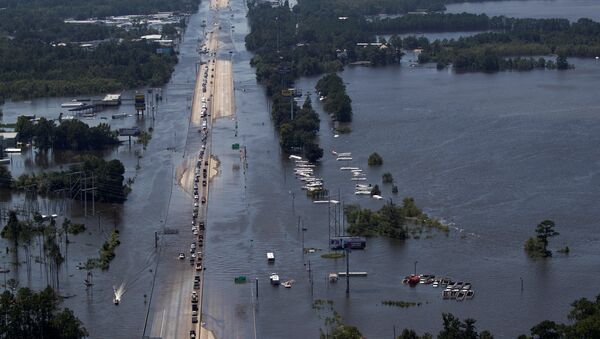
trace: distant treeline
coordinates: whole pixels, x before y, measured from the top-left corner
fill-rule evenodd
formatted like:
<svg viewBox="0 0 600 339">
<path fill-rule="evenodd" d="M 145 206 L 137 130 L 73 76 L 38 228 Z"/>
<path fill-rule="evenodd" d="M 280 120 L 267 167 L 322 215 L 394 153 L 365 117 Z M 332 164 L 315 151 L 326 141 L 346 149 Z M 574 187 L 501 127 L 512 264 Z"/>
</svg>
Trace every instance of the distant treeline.
<svg viewBox="0 0 600 339">
<path fill-rule="evenodd" d="M 56 47 L 46 44 L 28 44 L 12 41 L 7 43 L 0 43 L 0 93 L 5 98 L 21 99 L 37 97 L 73 95 L 89 93 L 102 93 L 147 85 L 154 86 L 167 82 L 178 59 L 175 55 L 156 55 L 157 44 L 143 42 L 125 41 L 120 43 L 115 41 L 101 44 L 95 49 L 90 51 L 71 45 Z"/>
<path fill-rule="evenodd" d="M 410 37 L 403 39 L 393 36 L 388 43 L 406 49 L 423 49 L 418 58 L 420 62 L 437 62 L 440 69 L 452 63 L 455 70 L 465 71 L 531 70 L 535 68 L 558 69 L 566 69 L 570 67 L 565 57 L 569 56 L 584 57 L 592 57 L 600 55 L 600 24 L 585 18 L 573 23 L 565 19 L 521 19 L 469 14 L 455 14 L 408 15 L 400 18 L 375 21 L 368 26 L 371 31 L 379 33 L 403 33 L 409 31 L 442 31 L 487 30 L 492 31 L 454 40 L 430 41 L 425 38 Z M 547 60 L 538 56 L 557 55 L 556 60 Z"/>
<path fill-rule="evenodd" d="M 352 101 L 346 92 L 346 88 L 341 78 L 335 73 L 327 74 L 316 83 L 316 88 L 320 95 L 325 96 L 324 104 L 324 108 L 328 113 L 332 114 L 335 120 L 341 122 L 350 122 L 352 119 L 352 108 L 351 103 Z"/>
<path fill-rule="evenodd" d="M 96 24 L 68 24 L 63 21 L 68 18 L 80 19 L 112 15 L 145 14 L 161 11 L 187 11 L 196 9 L 199 0 L 149 1 L 136 0 L 132 1 L 100 0 L 85 1 L 67 0 L 42 1 L 38 0 L 0 0 L 0 75 L 0 102 L 5 99 L 22 99 L 46 96 L 59 96 L 109 92 L 142 86 L 156 86 L 166 83 L 178 58 L 174 55 L 157 55 L 157 44 L 131 41 L 143 35 L 157 32 L 140 25 L 134 26 L 128 30 Z M 77 42 L 100 41 L 91 49 L 81 48 Z M 177 31 L 168 24 L 164 30 L 173 36 Z"/>
</svg>

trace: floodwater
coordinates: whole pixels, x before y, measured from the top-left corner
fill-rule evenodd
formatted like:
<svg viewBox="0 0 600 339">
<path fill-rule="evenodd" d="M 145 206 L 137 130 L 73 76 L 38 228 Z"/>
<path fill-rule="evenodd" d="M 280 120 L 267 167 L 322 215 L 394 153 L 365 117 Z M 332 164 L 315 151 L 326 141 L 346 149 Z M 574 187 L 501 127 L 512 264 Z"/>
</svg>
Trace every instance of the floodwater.
<svg viewBox="0 0 600 339">
<path fill-rule="evenodd" d="M 484 13 L 490 16 L 501 16 L 523 18 L 564 18 L 572 21 L 576 21 L 581 18 L 588 18 L 596 21 L 600 21 L 600 2 L 593 0 L 512 0 L 510 1 L 494 1 L 471 3 L 461 3 L 446 5 L 447 9 L 446 13 L 460 13 L 464 12 L 480 14 Z"/>
<path fill-rule="evenodd" d="M 148 113 L 145 118 L 136 118 L 132 101 L 126 101 L 117 109 L 107 110 L 98 114 L 95 119 L 83 120 L 91 125 L 103 122 L 109 123 L 113 128 L 137 126 L 146 129 L 153 126 L 152 140 L 145 151 L 138 143 L 129 147 L 128 143 L 104 154 L 107 159 L 117 158 L 124 162 L 126 170 L 125 177 L 135 179 L 126 203 L 121 206 L 95 204 L 97 215 L 85 217 L 82 207 L 77 201 L 72 204 L 66 202 L 41 204 L 40 213 L 59 213 L 59 226 L 65 211 L 70 212 L 69 219 L 86 224 L 87 230 L 84 234 L 68 237 L 71 242 L 67 250 L 62 243 L 62 252 L 67 255 L 60 274 L 60 294 L 69 298 L 64 300 L 64 306 L 73 309 L 90 333 L 91 338 L 129 338 L 142 337 L 157 257 L 153 233 L 159 232 L 159 246 L 172 246 L 175 235 L 162 235 L 164 228 L 175 229 L 187 227 L 191 208 L 189 196 L 175 184 L 174 175 L 176 166 L 180 164 L 184 156 L 189 120 L 189 109 L 195 78 L 198 37 L 202 35 L 201 20 L 206 16 L 207 4 L 203 4 L 199 14 L 192 15 L 184 39 L 180 47 L 180 60 L 169 83 L 162 88 L 163 101 L 158 103 L 154 121 Z M 121 245 L 115 250 L 116 256 L 107 272 L 93 271 L 93 287 L 86 290 L 83 282 L 86 277 L 86 270 L 76 270 L 76 265 L 98 255 L 98 250 L 115 226 L 120 232 Z M 24 102 L 6 103 L 3 108 L 4 114 L 3 121 L 8 123 L 16 121 L 16 116 L 25 113 L 56 118 L 61 110 L 60 103 L 69 101 L 73 98 L 47 98 Z M 11 170 L 14 175 L 40 168 L 55 169 L 68 162 L 60 157 L 42 157 L 30 152 L 22 155 L 14 155 Z M 23 264 L 18 271 L 12 268 L 10 274 L 4 275 L 7 279 L 18 278 L 20 285 L 38 288 L 46 285 L 47 280 L 42 266 L 33 260 L 31 279 L 27 278 L 26 269 Z M 21 195 L 2 197 L 3 209 L 10 205 L 29 206 Z M 116 308 L 112 303 L 113 287 L 118 288 L 123 283 L 125 290 L 121 304 Z M 133 115 L 123 119 L 111 119 L 111 114 L 125 112 Z M 180 270 L 190 268 L 174 265 L 171 272 L 159 272 L 165 274 L 176 274 Z M 2 265 L 11 259 L 11 255 L 2 254 Z M 133 98 L 133 91 L 124 92 L 124 97 Z M 20 250 L 22 262 L 24 251 Z"/>
<path fill-rule="evenodd" d="M 326 282 L 327 273 L 345 270 L 345 260 L 321 259 L 328 240 L 328 206 L 313 205 L 291 173 L 293 166 L 280 151 L 262 86 L 257 85 L 242 38 L 247 34 L 244 3 L 233 2 L 231 24 L 234 28 L 226 48 L 233 52 L 237 119 L 217 120 L 212 131 L 212 149 L 220 161 L 219 175 L 211 182 L 205 248 L 205 271 L 203 319 L 219 338 L 317 338 L 325 320 L 311 307 L 314 299 L 329 299 L 346 323 L 358 326 L 367 338 L 391 337 L 394 327 L 436 332 L 441 326 L 441 312 L 476 318 L 479 329 L 490 329 L 498 338 L 513 338 L 545 318 L 565 322 L 570 302 L 578 298 L 596 296 L 600 282 L 600 238 L 597 233 L 600 174 L 599 150 L 600 102 L 595 89 L 600 78 L 600 61 L 573 59 L 577 69 L 565 72 L 547 71 L 459 74 L 430 67 L 349 68 L 341 73 L 353 102 L 354 114 L 352 133 L 335 137 L 315 95 L 312 103 L 322 116 L 320 143 L 326 153 L 317 171 L 333 194 L 339 193 L 344 203 L 360 202 L 364 207 L 379 208 L 384 202 L 353 195 L 353 183 L 329 151 L 352 152 L 354 159 L 349 165 L 363 168 L 371 184 L 380 183 L 383 172 L 392 172 L 400 191 L 396 197 L 385 184 L 382 195 L 395 201 L 410 195 L 428 213 L 453 225 L 449 236 L 433 232 L 405 241 L 371 238 L 365 251 L 353 251 L 350 256 L 351 271 L 368 271 L 368 277 L 351 279 L 350 296 L 346 296 L 344 279 L 333 285 Z M 97 254 L 100 239 L 114 228 L 112 206 L 102 206 L 99 227 L 95 216 L 86 218 L 87 234 L 73 237 L 61 281 L 61 295 L 76 295 L 64 301 L 87 326 L 93 338 L 138 338 L 143 331 L 147 308 L 142 295 L 150 295 L 157 257 L 154 247 L 154 233 L 167 227 L 189 231 L 190 197 L 174 184 L 173 173 L 185 155 L 190 101 L 195 73 L 197 36 L 201 35 L 200 21 L 208 15 L 204 3 L 199 14 L 192 16 L 174 75 L 163 91 L 164 100 L 156 116 L 153 137 L 136 170 L 135 150 L 122 145 L 116 154 L 125 161 L 128 177 L 138 174 L 126 204 L 115 209 L 122 242 L 108 272 L 94 272 L 94 288 L 87 293 L 82 283 L 86 272 L 74 269 L 77 263 Z M 412 289 L 401 285 L 401 279 L 412 272 L 416 260 L 418 272 L 449 276 L 473 283 L 476 298 L 461 303 L 441 300 L 441 290 L 422 285 Z M 540 220 L 553 218 L 561 235 L 550 240 L 552 250 L 568 245 L 572 254 L 543 261 L 529 260 L 521 248 Z M 296 282 L 291 289 L 270 287 L 267 280 L 271 271 Z M 422 302 L 422 306 L 404 309 L 380 305 L 385 299 Z M 167 269 L 158 272 L 156 287 L 161 285 L 161 277 L 189 269 L 188 265 L 163 265 Z M 120 307 L 112 306 L 112 285 L 127 284 Z M 384 166 L 371 169 L 366 166 L 368 155 L 375 150 L 383 156 Z M 160 236 L 159 245 L 166 247 L 187 246 L 178 236 Z M 312 93 L 318 77 L 298 80 L 297 87 Z M 230 148 L 234 142 L 247 147 L 247 169 L 237 151 Z M 45 285 L 45 278 L 34 265 L 31 286 Z M 236 285 L 233 278 L 245 274 L 251 283 Z M 276 264 L 267 264 L 266 251 L 275 251 Z M 28 104 L 22 103 L 4 111 L 24 112 Z M 302 254 L 303 246 L 321 249 L 311 254 Z M 28 285 L 21 269 L 21 286 Z M 551 16 L 566 12 L 558 8 Z M 537 10 L 549 7 L 539 2 Z M 300 231 L 299 216 L 306 231 Z M 31 103 L 42 106 L 45 99 Z M 258 278 L 258 299 L 254 283 Z M 589 2 L 589 13 L 596 4 Z"/>
<path fill-rule="evenodd" d="M 548 71 L 459 74 L 430 67 L 349 68 L 341 73 L 354 104 L 353 133 L 336 137 L 313 94 L 313 104 L 321 113 L 322 123 L 320 143 L 326 152 L 318 172 L 334 195 L 338 191 L 345 203 L 359 202 L 364 206 L 377 209 L 384 203 L 353 195 L 353 183 L 328 151 L 353 152 L 354 161 L 347 165 L 362 167 L 373 184 L 381 182 L 381 175 L 388 171 L 394 175 L 401 193 L 392 196 L 390 186 L 383 186 L 383 196 L 398 201 L 411 195 L 426 212 L 453 225 L 449 237 L 434 231 L 404 242 L 382 238 L 369 239 L 366 251 L 352 251 L 350 262 L 351 270 L 368 272 L 368 278 L 352 278 L 350 297 L 346 297 L 344 279 L 333 285 L 326 282 L 327 273 L 345 270 L 345 260 L 320 259 L 321 252 L 302 255 L 302 234 L 297 223 L 299 215 L 303 221 L 305 247 L 326 248 L 328 236 L 328 206 L 311 204 L 292 174 L 293 165 L 280 153 L 261 86 L 255 86 L 253 70 L 247 65 L 251 56 L 243 48 L 244 27 L 236 26 L 235 46 L 236 102 L 239 133 L 235 138 L 233 121 L 220 121 L 213 135 L 213 149 L 222 159 L 222 171 L 211 186 L 207 232 L 204 312 L 207 325 L 221 338 L 246 338 L 317 337 L 325 322 L 311 306 L 314 299 L 330 299 L 345 322 L 358 326 L 367 338 L 391 337 L 394 327 L 436 332 L 440 329 L 442 312 L 478 319 L 478 329 L 489 329 L 499 338 L 510 338 L 527 331 L 542 319 L 565 321 L 570 302 L 580 297 L 595 297 L 600 280 L 597 227 L 600 171 L 598 144 L 600 121 L 596 113 L 600 107 L 594 88 L 600 77 L 600 63 L 593 60 L 571 60 L 578 68 L 567 72 Z M 474 284 L 476 298 L 462 303 L 441 300 L 441 290 L 421 285 L 413 289 L 401 285 L 401 279 L 412 272 L 416 260 L 418 272 L 445 275 Z M 551 240 L 553 250 L 569 245 L 572 254 L 543 261 L 528 260 L 523 251 L 523 242 L 534 233 L 536 224 L 547 218 L 555 220 L 560 236 Z M 270 287 L 268 278 L 271 271 L 296 282 L 291 289 Z M 234 141 L 248 147 L 248 169 L 243 173 L 238 153 L 229 148 Z M 423 302 L 422 306 L 404 309 L 380 305 L 385 299 Z M 385 158 L 382 168 L 369 169 L 366 165 L 368 155 L 375 150 Z M 318 78 L 298 80 L 297 87 L 311 93 Z M 233 280 L 237 275 L 246 275 L 251 283 L 237 286 Z M 274 250 L 277 263 L 268 265 L 265 252 Z M 254 284 L 258 277 L 258 302 Z M 309 261 L 313 283 L 309 282 Z"/>
</svg>

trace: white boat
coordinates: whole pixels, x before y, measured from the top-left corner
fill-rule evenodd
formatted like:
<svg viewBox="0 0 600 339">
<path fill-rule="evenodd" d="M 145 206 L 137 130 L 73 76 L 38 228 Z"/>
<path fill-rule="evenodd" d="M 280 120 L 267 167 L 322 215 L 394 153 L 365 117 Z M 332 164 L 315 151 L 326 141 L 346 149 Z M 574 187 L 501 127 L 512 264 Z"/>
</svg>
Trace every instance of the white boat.
<svg viewBox="0 0 600 339">
<path fill-rule="evenodd" d="M 278 286 L 280 284 L 280 280 L 279 276 L 275 273 L 271 273 L 270 278 L 270 283 L 275 286 Z"/>
<path fill-rule="evenodd" d="M 351 155 L 351 153 L 349 152 L 343 152 L 335 154 L 339 157 L 350 157 Z"/>
<path fill-rule="evenodd" d="M 355 173 L 360 173 L 364 171 L 361 169 L 355 169 L 357 170 L 353 170 L 350 172 Z"/>
<path fill-rule="evenodd" d="M 61 106 L 63 108 L 73 108 L 80 107 L 86 104 L 82 103 L 84 102 L 80 102 L 75 99 L 71 100 L 73 101 L 62 103 Z"/>
<path fill-rule="evenodd" d="M 301 160 L 303 159 L 299 156 L 294 155 L 290 155 L 289 158 L 290 159 Z"/>
<path fill-rule="evenodd" d="M 382 196 L 378 195 L 373 195 L 372 197 L 377 200 L 382 200 L 383 198 Z"/>
<path fill-rule="evenodd" d="M 340 170 L 345 171 L 343 170 L 347 170 L 350 171 L 360 169 L 357 167 L 340 167 Z"/>
<path fill-rule="evenodd" d="M 372 189 L 372 188 L 371 184 L 363 185 L 365 184 L 357 184 L 355 186 L 358 190 L 359 188 L 364 189 Z"/>
<path fill-rule="evenodd" d="M 350 157 L 339 157 L 335 160 L 340 161 L 350 161 L 354 158 Z"/>
<path fill-rule="evenodd" d="M 358 195 L 369 195 L 372 193 L 369 191 L 359 190 L 361 191 L 355 191 L 355 193 L 353 194 Z"/>
<path fill-rule="evenodd" d="M 354 177 L 350 179 L 353 181 L 365 181 L 368 179 L 365 177 Z"/>
<path fill-rule="evenodd" d="M 474 296 L 474 292 L 473 290 L 469 290 L 467 291 L 466 292 L 466 299 L 472 299 Z"/>
<path fill-rule="evenodd" d="M 337 282 L 338 278 L 338 274 L 336 273 L 329 273 L 329 274 L 328 278 L 330 283 L 334 283 Z"/>
<path fill-rule="evenodd" d="M 289 280 L 282 283 L 282 285 L 286 288 L 291 288 L 293 283 L 296 281 L 293 280 Z"/>
<path fill-rule="evenodd" d="M 275 262 L 275 257 L 273 252 L 267 252 L 267 254 L 266 254 L 268 262 L 271 263 Z"/>
<path fill-rule="evenodd" d="M 7 153 L 21 153 L 22 151 L 22 149 L 20 148 L 6 148 L 3 150 Z"/>
</svg>

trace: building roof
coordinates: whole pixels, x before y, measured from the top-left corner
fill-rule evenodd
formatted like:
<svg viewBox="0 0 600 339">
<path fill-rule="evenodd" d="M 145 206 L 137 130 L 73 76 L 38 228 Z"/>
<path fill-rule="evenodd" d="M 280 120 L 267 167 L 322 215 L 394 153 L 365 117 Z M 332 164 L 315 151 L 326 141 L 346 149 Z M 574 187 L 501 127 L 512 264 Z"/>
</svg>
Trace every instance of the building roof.
<svg viewBox="0 0 600 339">
<path fill-rule="evenodd" d="M 160 40 L 162 39 L 162 35 L 158 34 L 153 34 L 151 35 L 147 35 L 141 36 L 141 39 L 150 40 Z"/>
<path fill-rule="evenodd" d="M 17 137 L 17 132 L 0 132 L 0 137 L 3 137 L 5 139 L 12 139 Z"/>
</svg>

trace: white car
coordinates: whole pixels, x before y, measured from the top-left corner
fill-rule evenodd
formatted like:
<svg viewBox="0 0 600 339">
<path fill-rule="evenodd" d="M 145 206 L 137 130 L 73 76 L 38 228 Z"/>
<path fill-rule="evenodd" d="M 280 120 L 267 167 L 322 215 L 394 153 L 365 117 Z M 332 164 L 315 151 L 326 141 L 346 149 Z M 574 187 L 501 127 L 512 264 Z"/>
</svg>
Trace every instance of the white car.
<svg viewBox="0 0 600 339">
<path fill-rule="evenodd" d="M 198 235 L 198 231 L 197 230 L 193 230 L 193 234 L 194 236 Z"/>
<path fill-rule="evenodd" d="M 185 259 L 185 255 L 182 251 L 180 254 L 179 252 L 178 259 L 182 260 Z"/>
</svg>

